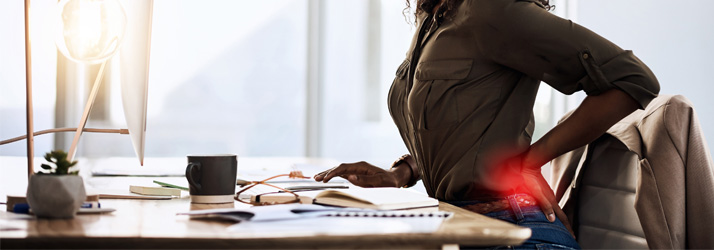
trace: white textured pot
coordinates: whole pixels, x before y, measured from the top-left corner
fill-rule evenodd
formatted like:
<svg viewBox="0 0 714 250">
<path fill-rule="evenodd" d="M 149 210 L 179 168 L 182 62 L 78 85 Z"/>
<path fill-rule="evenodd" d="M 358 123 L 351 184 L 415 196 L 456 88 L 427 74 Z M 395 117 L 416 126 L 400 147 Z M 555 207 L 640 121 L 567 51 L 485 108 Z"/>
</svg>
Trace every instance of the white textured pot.
<svg viewBox="0 0 714 250">
<path fill-rule="evenodd" d="M 58 175 L 36 174 L 30 178 L 27 191 L 27 198 L 29 206 L 33 213 L 39 217 L 50 218 L 70 218 L 74 217 L 86 198 L 86 194 L 84 186 L 83 180 L 80 176 L 72 175 Z"/>
</svg>

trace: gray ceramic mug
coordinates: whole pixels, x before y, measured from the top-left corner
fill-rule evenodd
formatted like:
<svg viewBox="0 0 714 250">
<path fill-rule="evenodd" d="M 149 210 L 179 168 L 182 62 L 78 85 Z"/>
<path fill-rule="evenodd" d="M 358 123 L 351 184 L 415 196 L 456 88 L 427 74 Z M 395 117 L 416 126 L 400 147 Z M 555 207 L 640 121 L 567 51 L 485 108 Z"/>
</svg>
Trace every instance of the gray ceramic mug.
<svg viewBox="0 0 714 250">
<path fill-rule="evenodd" d="M 186 169 L 186 177 L 189 183 L 189 190 L 192 203 L 232 203 L 234 199 L 236 185 L 237 165 L 237 155 L 225 154 L 223 155 L 188 155 L 188 165 Z"/>
</svg>

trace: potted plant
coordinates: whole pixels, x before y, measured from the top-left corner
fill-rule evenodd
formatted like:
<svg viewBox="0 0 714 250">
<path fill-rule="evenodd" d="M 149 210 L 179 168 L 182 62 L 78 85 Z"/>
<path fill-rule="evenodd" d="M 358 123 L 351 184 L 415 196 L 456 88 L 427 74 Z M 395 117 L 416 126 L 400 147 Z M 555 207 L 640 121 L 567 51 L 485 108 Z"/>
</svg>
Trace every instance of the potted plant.
<svg viewBox="0 0 714 250">
<path fill-rule="evenodd" d="M 46 172 L 40 172 L 30 177 L 27 192 L 27 198 L 29 206 L 33 213 L 39 217 L 50 218 L 70 218 L 74 217 L 86 198 L 86 194 L 84 186 L 83 180 L 78 174 L 78 170 L 71 170 L 77 163 L 77 161 L 69 162 L 67 159 L 67 153 L 61 150 L 57 150 L 46 154 L 44 157 L 48 164 L 42 164 L 41 167 Z"/>
</svg>

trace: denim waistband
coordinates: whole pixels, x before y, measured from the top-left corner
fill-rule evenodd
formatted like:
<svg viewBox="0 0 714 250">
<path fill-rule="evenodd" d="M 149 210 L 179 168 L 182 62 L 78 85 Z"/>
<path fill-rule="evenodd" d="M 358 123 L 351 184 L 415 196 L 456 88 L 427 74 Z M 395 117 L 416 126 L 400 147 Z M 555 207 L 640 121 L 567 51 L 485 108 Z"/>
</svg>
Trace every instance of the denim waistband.
<svg viewBox="0 0 714 250">
<path fill-rule="evenodd" d="M 442 201 L 448 203 L 455 206 L 460 207 L 471 205 L 479 203 L 484 203 L 491 202 L 499 200 L 508 200 L 510 196 L 511 197 L 516 198 L 516 199 L 521 196 L 529 196 L 529 194 L 521 193 L 516 193 L 516 194 L 500 197 L 486 199 L 480 200 L 468 200 L 448 201 Z"/>
<path fill-rule="evenodd" d="M 518 193 L 500 198 L 484 200 L 450 201 L 443 201 L 450 204 L 464 208 L 471 205 L 482 203 L 488 203 L 505 200 L 511 205 L 508 209 L 486 213 L 485 216 L 497 219 L 518 225 L 524 227 L 530 228 L 532 233 L 530 238 L 522 245 L 514 247 L 517 249 L 580 249 L 578 244 L 561 221 L 557 217 L 555 222 L 550 223 L 538 205 L 522 205 L 518 204 L 518 200 L 530 195 L 523 193 Z M 502 247 L 497 247 L 493 249 L 502 249 Z"/>
</svg>

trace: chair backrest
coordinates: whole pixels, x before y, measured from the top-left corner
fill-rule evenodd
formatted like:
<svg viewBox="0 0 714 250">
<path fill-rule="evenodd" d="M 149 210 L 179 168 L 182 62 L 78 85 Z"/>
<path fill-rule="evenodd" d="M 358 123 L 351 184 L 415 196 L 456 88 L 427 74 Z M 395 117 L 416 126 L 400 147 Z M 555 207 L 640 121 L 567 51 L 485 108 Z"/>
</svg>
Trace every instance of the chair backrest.
<svg viewBox="0 0 714 250">
<path fill-rule="evenodd" d="M 634 207 L 639 168 L 638 156 L 629 150 L 621 141 L 609 135 L 604 135 L 591 144 L 591 151 L 590 156 L 584 166 L 582 178 L 578 195 L 576 214 L 577 239 L 582 248 L 587 249 L 647 249 L 648 245 L 636 211 Z"/>
<path fill-rule="evenodd" d="M 685 97 L 661 95 L 653 100 L 645 109 L 636 111 L 610 128 L 606 134 L 587 146 L 568 152 L 552 161 L 552 183 L 556 198 L 571 222 L 581 244 L 585 248 L 664 248 L 683 248 L 714 249 L 714 168 L 714 164 L 695 111 L 691 104 Z"/>
</svg>

